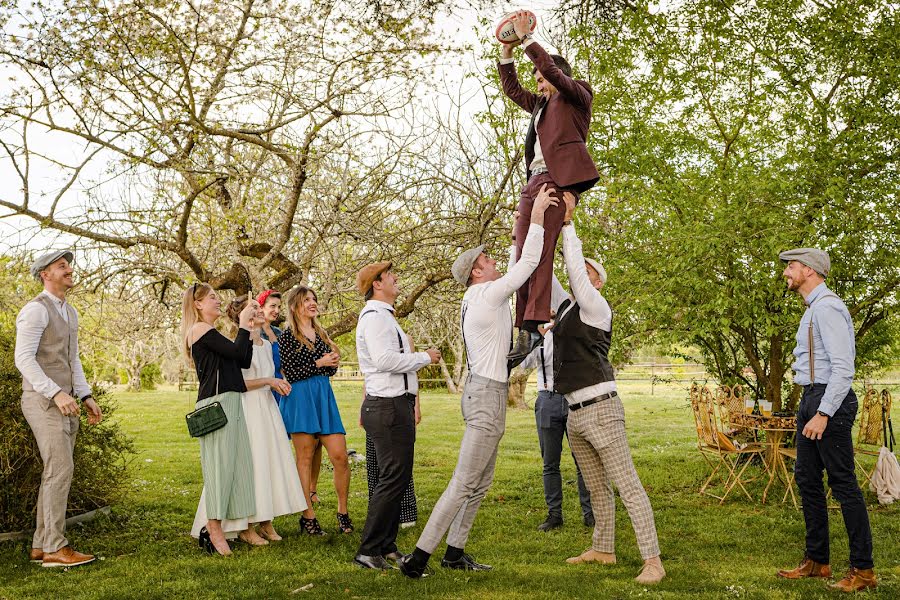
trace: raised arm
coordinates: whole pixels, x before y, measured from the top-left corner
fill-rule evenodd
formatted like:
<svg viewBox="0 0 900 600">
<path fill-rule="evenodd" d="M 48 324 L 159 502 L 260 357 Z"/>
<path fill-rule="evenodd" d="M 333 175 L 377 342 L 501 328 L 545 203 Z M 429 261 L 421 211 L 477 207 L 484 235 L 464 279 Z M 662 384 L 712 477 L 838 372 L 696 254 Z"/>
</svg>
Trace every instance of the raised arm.
<svg viewBox="0 0 900 600">
<path fill-rule="evenodd" d="M 498 306 L 507 301 L 510 296 L 525 283 L 539 264 L 541 252 L 543 247 L 544 223 L 544 213 L 549 206 L 557 206 L 558 200 L 553 196 L 554 188 L 548 188 L 546 183 L 535 198 L 531 216 L 531 222 L 520 259 L 509 270 L 506 275 L 489 284 L 484 295 L 485 301 L 492 306 Z"/>
<path fill-rule="evenodd" d="M 514 61 L 512 57 L 512 45 L 504 44 L 501 50 L 501 58 L 498 64 L 498 69 L 502 87 L 504 94 L 524 110 L 530 113 L 533 113 L 540 96 L 523 88 L 518 79 Z"/>
<path fill-rule="evenodd" d="M 572 103 L 589 110 L 592 103 L 592 93 L 572 77 L 568 76 L 557 67 L 552 58 L 536 41 L 530 40 L 524 45 L 525 52 L 543 77 L 555 87 L 561 95 Z"/>
</svg>

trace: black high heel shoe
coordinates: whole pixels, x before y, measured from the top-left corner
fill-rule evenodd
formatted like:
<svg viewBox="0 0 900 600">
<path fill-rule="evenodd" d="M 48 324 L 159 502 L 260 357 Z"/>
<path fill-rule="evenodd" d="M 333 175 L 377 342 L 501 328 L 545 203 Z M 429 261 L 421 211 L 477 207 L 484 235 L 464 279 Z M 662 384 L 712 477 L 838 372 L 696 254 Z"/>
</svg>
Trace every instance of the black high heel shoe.
<svg viewBox="0 0 900 600">
<path fill-rule="evenodd" d="M 326 534 L 322 529 L 316 518 L 308 519 L 301 515 L 299 524 L 301 533 L 306 533 L 313 536 L 325 536 Z"/>
<path fill-rule="evenodd" d="M 338 527 L 339 532 L 343 534 L 347 534 L 354 531 L 353 523 L 348 513 L 337 513 Z"/>
<path fill-rule="evenodd" d="M 201 530 L 198 539 L 198 546 L 210 555 L 216 554 L 220 554 L 211 540 L 210 534 L 207 528 L 204 526 Z M 226 544 L 230 550 L 231 548 L 226 539 Z"/>
<path fill-rule="evenodd" d="M 199 547 L 203 550 L 209 554 L 213 554 L 217 551 L 212 543 L 209 532 L 205 526 L 200 531 L 198 542 Z"/>
</svg>

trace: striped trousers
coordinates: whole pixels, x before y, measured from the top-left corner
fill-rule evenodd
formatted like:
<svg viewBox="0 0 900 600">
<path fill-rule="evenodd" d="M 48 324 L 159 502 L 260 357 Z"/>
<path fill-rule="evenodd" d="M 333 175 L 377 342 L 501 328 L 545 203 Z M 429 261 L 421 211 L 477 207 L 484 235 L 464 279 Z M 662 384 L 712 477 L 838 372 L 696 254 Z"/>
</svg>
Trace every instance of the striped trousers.
<svg viewBox="0 0 900 600">
<path fill-rule="evenodd" d="M 658 556 L 660 552 L 654 518 L 648 495 L 642 485 L 633 463 L 625 431 L 624 408 L 618 395 L 580 409 L 569 412 L 567 428 L 570 446 L 589 490 L 595 521 L 592 543 L 593 550 L 605 553 L 615 553 L 615 500 L 613 485 L 617 489 L 632 523 L 640 553 L 644 560 Z"/>
</svg>

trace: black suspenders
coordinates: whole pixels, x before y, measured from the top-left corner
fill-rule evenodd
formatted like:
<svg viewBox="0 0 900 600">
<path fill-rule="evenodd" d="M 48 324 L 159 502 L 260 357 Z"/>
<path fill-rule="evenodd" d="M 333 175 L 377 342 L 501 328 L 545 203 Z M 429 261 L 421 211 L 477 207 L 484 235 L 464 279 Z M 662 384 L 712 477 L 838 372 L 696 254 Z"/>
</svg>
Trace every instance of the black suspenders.
<svg viewBox="0 0 900 600">
<path fill-rule="evenodd" d="M 399 351 L 401 354 L 405 353 L 404 345 L 402 340 L 402 336 L 399 327 L 396 332 L 398 337 Z M 407 373 L 402 373 L 403 378 L 404 382 L 404 393 L 408 394 L 409 392 L 408 377 Z M 362 312 L 359 318 L 360 319 L 367 314 L 377 312 L 376 310 L 373 309 Z"/>
</svg>

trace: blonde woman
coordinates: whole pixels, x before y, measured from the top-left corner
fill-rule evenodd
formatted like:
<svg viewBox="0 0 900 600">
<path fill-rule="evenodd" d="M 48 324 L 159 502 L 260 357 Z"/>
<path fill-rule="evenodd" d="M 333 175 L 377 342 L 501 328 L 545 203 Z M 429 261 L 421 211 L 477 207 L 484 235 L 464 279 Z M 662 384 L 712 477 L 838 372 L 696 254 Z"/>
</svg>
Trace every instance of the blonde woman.
<svg viewBox="0 0 900 600">
<path fill-rule="evenodd" d="M 286 299 L 287 309 L 287 327 L 280 339 L 282 371 L 291 385 L 290 394 L 281 399 L 280 408 L 287 432 L 291 435 L 296 453 L 297 469 L 304 489 L 309 491 L 313 457 L 318 441 L 322 443 L 334 468 L 334 482 L 338 498 L 337 522 L 340 534 L 354 531 L 347 507 L 350 477 L 344 428 L 329 378 L 336 373 L 340 358 L 338 350 L 317 320 L 318 312 L 317 297 L 313 289 L 299 285 L 289 293 Z M 310 507 L 304 513 L 300 520 L 301 531 L 314 535 L 325 535 L 316 518 L 314 510 Z"/>
<path fill-rule="evenodd" d="M 275 516 L 299 513 L 308 507 L 296 469 L 292 449 L 279 411 L 271 391 L 288 394 L 291 386 L 284 380 L 276 376 L 271 344 L 261 337 L 260 328 L 265 321 L 261 312 L 252 322 L 250 337 L 253 347 L 253 358 L 250 367 L 242 370 L 247 391 L 242 394 L 242 405 L 250 441 L 253 463 L 256 512 L 250 518 L 222 521 L 222 528 L 227 538 L 236 534 L 241 540 L 253 545 L 265 545 L 270 541 L 282 540 L 271 523 Z M 229 304 L 226 314 L 235 325 L 239 325 L 239 315 L 248 303 L 248 296 L 240 296 Z M 196 514 L 192 535 L 197 536 L 206 518 L 205 502 L 201 501 Z M 254 536 L 252 526 L 259 528 Z"/>
<path fill-rule="evenodd" d="M 220 315 L 221 300 L 208 283 L 195 283 L 184 292 L 181 330 L 184 352 L 188 361 L 195 366 L 198 380 L 197 409 L 217 401 L 222 405 L 228 421 L 225 426 L 199 438 L 201 463 L 204 481 L 203 497 L 207 516 L 207 524 L 199 533 L 199 545 L 210 553 L 216 552 L 222 555 L 230 555 L 231 551 L 222 529 L 222 519 L 246 519 L 256 513 L 253 466 L 248 433 L 243 413 L 241 394 L 247 390 L 240 368 L 249 368 L 254 353 L 249 331 L 259 305 L 253 300 L 240 313 L 238 334 L 233 342 L 214 329 L 214 324 Z"/>
</svg>

